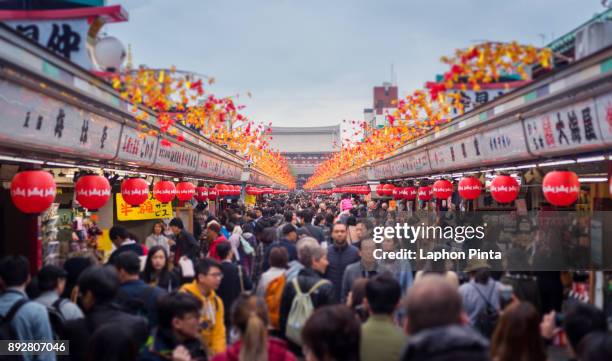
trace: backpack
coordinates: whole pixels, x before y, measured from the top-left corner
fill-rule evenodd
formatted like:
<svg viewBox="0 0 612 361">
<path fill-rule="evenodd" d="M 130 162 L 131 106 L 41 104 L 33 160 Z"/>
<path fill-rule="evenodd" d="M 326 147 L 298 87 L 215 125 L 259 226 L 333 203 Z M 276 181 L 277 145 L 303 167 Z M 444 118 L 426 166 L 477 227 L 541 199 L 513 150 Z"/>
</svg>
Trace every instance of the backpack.
<svg viewBox="0 0 612 361">
<path fill-rule="evenodd" d="M 280 325 L 280 308 L 283 291 L 286 283 L 286 278 L 284 274 L 272 280 L 268 285 L 265 292 L 265 301 L 267 305 L 270 323 L 271 326 L 275 329 L 279 329 Z"/>
<path fill-rule="evenodd" d="M 65 319 L 60 309 L 61 304 L 68 299 L 58 298 L 51 306 L 47 308 L 49 320 L 54 340 L 61 340 L 65 339 L 66 332 L 65 325 Z"/>
<path fill-rule="evenodd" d="M 487 299 L 478 288 L 473 284 L 471 285 L 476 289 L 478 293 L 486 303 L 486 307 L 477 314 L 476 319 L 474 326 L 482 335 L 490 339 L 496 327 L 497 322 L 499 318 L 499 311 L 493 306 L 489 300 L 495 288 L 492 289 L 491 293 Z"/>
<path fill-rule="evenodd" d="M 0 340 L 16 340 L 17 336 L 15 331 L 11 324 L 12 320 L 20 308 L 24 305 L 30 301 L 25 298 L 21 298 L 15 302 L 4 316 L 0 316 Z M 19 355 L 3 355 L 5 356 L 0 356 L 0 360 L 23 360 L 23 356 Z"/>
<path fill-rule="evenodd" d="M 322 279 L 317 282 L 305 294 L 301 290 L 298 281 L 298 276 L 292 280 L 292 281 L 296 294 L 292 302 L 291 308 L 288 316 L 285 335 L 286 334 L 287 338 L 296 344 L 300 345 L 302 344 L 301 337 L 301 330 L 308 319 L 314 311 L 314 307 L 310 295 L 314 292 L 321 286 L 330 282 L 328 280 Z"/>
</svg>

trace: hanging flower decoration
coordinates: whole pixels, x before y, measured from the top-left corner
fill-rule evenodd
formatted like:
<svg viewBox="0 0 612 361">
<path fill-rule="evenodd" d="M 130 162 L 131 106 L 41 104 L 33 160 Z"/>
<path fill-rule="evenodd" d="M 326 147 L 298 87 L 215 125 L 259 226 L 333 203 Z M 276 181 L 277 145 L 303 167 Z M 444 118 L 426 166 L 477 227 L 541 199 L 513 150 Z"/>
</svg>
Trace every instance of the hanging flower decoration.
<svg viewBox="0 0 612 361">
<path fill-rule="evenodd" d="M 277 152 L 271 149 L 265 137 L 269 127 L 253 122 L 239 112 L 245 107 L 235 104 L 234 97 L 219 98 L 205 92 L 205 81 L 200 77 L 179 72 L 174 67 L 169 70 L 155 70 L 141 67 L 136 69 L 117 74 L 111 79 L 112 86 L 119 91 L 122 99 L 132 104 L 130 110 L 138 121 L 142 138 L 146 134 L 157 136 L 161 133 L 172 135 L 179 141 L 185 140 L 176 125 L 180 124 L 194 130 L 215 143 L 243 157 L 277 183 L 288 188 L 295 188 L 295 181 L 283 157 Z M 140 110 L 138 105 L 143 105 L 156 112 L 156 125 L 160 130 L 153 129 L 145 120 L 149 119 L 149 114 Z M 163 139 L 159 142 L 163 146 L 172 146 L 170 141 Z M 208 84 L 212 84 L 215 80 L 209 77 Z"/>
<path fill-rule="evenodd" d="M 553 51 L 547 48 L 542 49 L 527 45 L 521 45 L 515 42 L 509 43 L 487 42 L 469 48 L 456 50 L 453 57 L 442 57 L 441 61 L 450 67 L 443 75 L 443 82 L 428 82 L 425 86 L 426 90 L 417 90 L 396 103 L 396 110 L 391 114 L 386 114 L 388 126 L 378 129 L 374 129 L 364 122 L 356 123 L 358 127 L 352 135 L 368 134 L 361 142 L 351 143 L 349 139 L 345 139 L 338 152 L 320 165 L 304 186 L 305 190 L 315 188 L 341 175 L 392 155 L 407 143 L 427 133 L 439 131 L 440 126 L 452 121 L 452 108 L 456 109 L 459 114 L 463 114 L 464 107 L 461 101 L 461 94 L 454 89 L 479 91 L 482 85 L 499 81 L 502 74 L 518 74 L 525 80 L 529 80 L 528 66 L 539 65 L 546 69 L 551 69 L 553 62 Z"/>
</svg>

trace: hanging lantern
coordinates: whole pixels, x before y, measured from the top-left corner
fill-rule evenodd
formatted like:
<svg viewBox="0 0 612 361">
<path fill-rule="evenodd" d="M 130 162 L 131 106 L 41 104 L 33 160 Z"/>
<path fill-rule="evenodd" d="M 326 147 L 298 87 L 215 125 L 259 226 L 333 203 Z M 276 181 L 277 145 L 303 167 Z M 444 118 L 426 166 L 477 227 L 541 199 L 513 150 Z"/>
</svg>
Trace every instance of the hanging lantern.
<svg viewBox="0 0 612 361">
<path fill-rule="evenodd" d="M 212 187 L 210 188 L 208 188 L 208 198 L 211 200 L 216 200 L 218 196 L 218 192 L 216 188 Z"/>
<path fill-rule="evenodd" d="M 246 188 L 246 193 L 249 195 L 258 195 L 259 192 L 258 191 L 255 187 L 250 187 L 250 186 Z"/>
<path fill-rule="evenodd" d="M 492 180 L 489 189 L 493 198 L 499 203 L 510 203 L 516 199 L 519 193 L 520 189 L 518 182 L 513 177 L 506 175 L 499 175 Z"/>
<path fill-rule="evenodd" d="M 395 187 L 392 191 L 392 196 L 395 200 L 399 200 L 402 199 L 400 194 L 400 190 L 403 189 L 399 187 Z"/>
<path fill-rule="evenodd" d="M 195 190 L 195 199 L 199 202 L 205 202 L 208 198 L 208 188 L 203 186 L 197 186 Z"/>
<path fill-rule="evenodd" d="M 404 194 L 403 199 L 411 201 L 415 200 L 417 196 L 417 189 L 414 187 L 410 186 L 404 188 Z"/>
<path fill-rule="evenodd" d="M 362 195 L 366 195 L 370 194 L 371 190 L 370 192 L 370 187 L 367 185 L 363 185 L 361 189 L 361 193 Z"/>
<path fill-rule="evenodd" d="M 39 170 L 31 170 L 29 171 L 23 171 L 16 174 L 11 182 L 10 192 L 12 200 L 15 205 L 21 212 L 29 214 L 41 213 L 49 208 L 55 199 L 56 191 L 56 185 L 51 174 L 47 172 Z"/>
<path fill-rule="evenodd" d="M 451 182 L 447 180 L 441 179 L 443 180 L 438 180 L 434 182 L 432 190 L 433 194 L 436 198 L 437 199 L 446 199 L 452 196 L 453 190 L 453 186 Z"/>
<path fill-rule="evenodd" d="M 220 197 L 224 197 L 228 195 L 227 192 L 228 190 L 226 185 L 224 184 L 218 184 L 214 186 L 217 191 L 217 196 Z"/>
<path fill-rule="evenodd" d="M 273 189 L 269 187 L 267 187 L 263 189 L 263 194 L 272 194 Z"/>
<path fill-rule="evenodd" d="M 176 197 L 181 201 L 190 201 L 195 195 L 196 191 L 196 187 L 190 182 L 179 182 L 176 186 Z"/>
<path fill-rule="evenodd" d="M 145 180 L 141 178 L 127 178 L 122 181 L 121 186 L 121 193 L 123 200 L 127 203 L 132 206 L 138 206 L 143 203 L 148 199 L 149 195 L 149 186 Z"/>
<path fill-rule="evenodd" d="M 580 192 L 580 183 L 576 174 L 576 173 L 569 171 L 553 171 L 546 174 L 543 180 L 542 187 L 543 193 L 547 201 L 552 204 L 558 206 L 568 206 L 574 203 L 578 199 Z"/>
<path fill-rule="evenodd" d="M 96 210 L 102 208 L 108 201 L 111 195 L 111 187 L 108 180 L 104 177 L 99 175 L 85 175 L 78 179 L 75 185 L 76 201 L 85 208 L 91 210 Z"/>
<path fill-rule="evenodd" d="M 431 200 L 433 195 L 431 186 L 420 186 L 418 189 L 418 196 L 419 200 L 426 201 L 427 201 Z"/>
<path fill-rule="evenodd" d="M 237 185 L 235 185 L 234 188 L 234 195 L 236 196 L 240 196 L 242 190 L 241 186 Z"/>
<path fill-rule="evenodd" d="M 392 196 L 393 189 L 397 188 L 392 184 L 386 184 L 383 189 L 383 192 L 385 196 Z"/>
<path fill-rule="evenodd" d="M 460 180 L 458 186 L 458 192 L 460 196 L 464 199 L 468 200 L 472 200 L 478 198 L 481 192 L 482 186 L 480 180 L 474 177 L 465 177 Z"/>
<path fill-rule="evenodd" d="M 167 203 L 172 201 L 176 195 L 176 188 L 173 182 L 169 181 L 159 181 L 154 185 L 153 190 L 153 196 L 159 201 L 163 203 Z"/>
<path fill-rule="evenodd" d="M 376 191 L 377 195 L 382 197 L 383 196 L 385 195 L 385 184 L 379 184 L 378 186 L 377 184 Z"/>
</svg>

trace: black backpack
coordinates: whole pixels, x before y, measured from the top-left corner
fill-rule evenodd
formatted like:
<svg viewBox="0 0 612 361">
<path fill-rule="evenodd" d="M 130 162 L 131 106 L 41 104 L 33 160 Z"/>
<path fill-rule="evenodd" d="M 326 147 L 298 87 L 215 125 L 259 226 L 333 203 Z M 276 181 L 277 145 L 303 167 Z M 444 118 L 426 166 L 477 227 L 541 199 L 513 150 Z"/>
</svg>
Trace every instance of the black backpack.
<svg viewBox="0 0 612 361">
<path fill-rule="evenodd" d="M 51 306 L 47 308 L 49 320 L 54 340 L 61 340 L 65 339 L 66 332 L 65 325 L 66 321 L 60 309 L 61 303 L 69 301 L 64 298 L 58 298 Z"/>
<path fill-rule="evenodd" d="M 493 306 L 489 300 L 495 289 L 494 286 L 488 298 L 485 297 L 475 284 L 471 284 L 486 303 L 486 307 L 477 314 L 476 319 L 474 326 L 482 335 L 490 339 L 494 331 L 498 321 L 499 317 L 499 311 Z"/>
<path fill-rule="evenodd" d="M 16 340 L 17 336 L 15 331 L 11 324 L 14 317 L 20 308 L 24 305 L 30 301 L 26 298 L 21 298 L 14 303 L 5 315 L 0 316 L 0 340 Z M 20 355 L 12 355 L 10 356 L 6 355 L 4 356 L 0 356 L 0 360 L 4 361 L 13 360 L 23 360 L 23 357 Z"/>
</svg>

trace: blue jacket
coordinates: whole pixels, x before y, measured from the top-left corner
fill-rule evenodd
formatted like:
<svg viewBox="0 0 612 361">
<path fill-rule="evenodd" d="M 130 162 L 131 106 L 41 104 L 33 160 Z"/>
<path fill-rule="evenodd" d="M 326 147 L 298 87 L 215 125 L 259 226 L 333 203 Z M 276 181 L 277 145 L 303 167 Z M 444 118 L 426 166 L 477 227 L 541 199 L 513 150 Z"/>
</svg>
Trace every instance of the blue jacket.
<svg viewBox="0 0 612 361">
<path fill-rule="evenodd" d="M 343 275 L 348 265 L 360 261 L 359 250 L 354 246 L 346 244 L 344 247 L 338 247 L 333 244 L 328 246 L 327 257 L 329 264 L 326 271 L 325 277 L 332 282 L 335 292 L 334 294 L 336 303 L 340 301 L 342 286 Z"/>
<path fill-rule="evenodd" d="M 53 335 L 50 324 L 46 307 L 39 303 L 31 301 L 21 306 L 21 307 L 14 316 L 12 320 L 11 325 L 18 340 L 53 341 Z M 16 301 L 28 297 L 19 290 L 10 287 L 8 290 L 0 295 L 0 315 L 5 316 Z M 31 355 L 23 355 L 24 360 L 29 361 L 39 360 L 42 361 L 56 361 L 55 353 L 45 353 L 37 356 Z"/>
<path fill-rule="evenodd" d="M 286 249 L 288 253 L 288 260 L 289 262 L 297 260 L 297 251 L 296 244 L 287 240 L 283 238 L 279 241 L 271 244 L 266 248 L 263 263 L 263 270 L 266 271 L 269 267 L 269 255 L 272 248 L 278 247 L 282 247 Z"/>
</svg>

